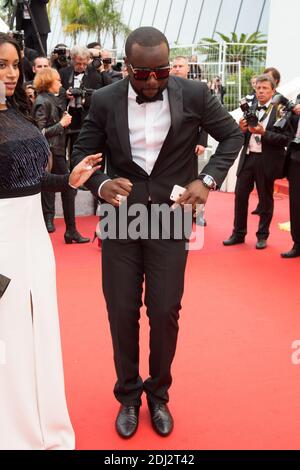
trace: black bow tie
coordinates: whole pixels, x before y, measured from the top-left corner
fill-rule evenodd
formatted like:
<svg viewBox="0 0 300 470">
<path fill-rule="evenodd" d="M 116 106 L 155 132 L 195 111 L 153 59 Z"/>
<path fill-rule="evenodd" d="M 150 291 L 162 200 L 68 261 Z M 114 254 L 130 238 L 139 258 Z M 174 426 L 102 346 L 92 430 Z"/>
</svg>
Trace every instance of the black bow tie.
<svg viewBox="0 0 300 470">
<path fill-rule="evenodd" d="M 74 76 L 80 75 L 84 73 L 85 72 L 80 72 L 74 71 Z"/>
<path fill-rule="evenodd" d="M 136 96 L 136 102 L 140 105 L 144 103 L 146 103 L 158 101 L 163 101 L 163 96 L 162 92 L 160 92 L 152 98 L 149 98 L 139 95 Z"/>
<path fill-rule="evenodd" d="M 257 109 L 259 111 L 263 110 L 266 111 L 268 109 L 267 106 L 258 106 Z"/>
</svg>

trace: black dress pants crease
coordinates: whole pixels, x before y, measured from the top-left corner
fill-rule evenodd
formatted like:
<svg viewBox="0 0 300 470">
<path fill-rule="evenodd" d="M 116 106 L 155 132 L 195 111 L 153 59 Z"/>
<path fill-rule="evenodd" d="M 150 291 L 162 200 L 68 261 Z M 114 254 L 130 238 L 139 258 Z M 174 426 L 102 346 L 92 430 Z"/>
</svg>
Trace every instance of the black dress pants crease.
<svg viewBox="0 0 300 470">
<path fill-rule="evenodd" d="M 291 235 L 294 243 L 300 248 L 300 162 L 289 159 L 288 166 L 289 193 L 290 201 L 290 213 L 291 231 Z"/>
<path fill-rule="evenodd" d="M 125 406 L 141 404 L 141 396 L 144 390 L 150 402 L 168 403 L 168 390 L 172 383 L 171 366 L 175 353 L 177 341 L 179 313 L 184 284 L 184 274 L 187 256 L 186 240 L 116 240 L 104 239 L 102 245 L 102 266 L 103 290 L 107 305 L 114 352 L 114 358 L 117 380 L 114 390 L 115 398 Z M 145 303 L 150 326 L 150 335 L 149 378 L 143 382 L 139 372 L 139 323 L 144 279 L 145 281 Z"/>
<path fill-rule="evenodd" d="M 235 191 L 235 205 L 234 228 L 234 234 L 244 237 L 247 233 L 248 206 L 250 194 L 254 188 L 254 182 L 256 184 L 259 200 L 260 210 L 260 214 L 258 231 L 256 233 L 257 239 L 267 239 L 269 235 L 269 228 L 273 216 L 274 206 L 273 191 L 274 193 L 274 180 L 266 177 L 263 166 L 262 154 L 255 154 L 246 155 L 244 165 L 237 179 Z"/>
</svg>

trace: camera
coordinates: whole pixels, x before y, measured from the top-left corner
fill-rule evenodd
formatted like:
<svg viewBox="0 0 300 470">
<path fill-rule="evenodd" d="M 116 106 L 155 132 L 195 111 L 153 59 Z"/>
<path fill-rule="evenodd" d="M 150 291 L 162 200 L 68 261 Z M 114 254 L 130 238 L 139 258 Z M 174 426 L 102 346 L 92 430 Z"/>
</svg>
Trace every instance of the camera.
<svg viewBox="0 0 300 470">
<path fill-rule="evenodd" d="M 25 50 L 24 49 L 24 31 L 21 31 L 15 30 L 13 31 L 9 31 L 9 35 L 16 41 L 21 51 Z"/>
<path fill-rule="evenodd" d="M 55 47 L 53 51 L 53 53 L 58 55 L 59 56 L 66 56 L 67 52 L 67 49 L 64 47 Z"/>
<path fill-rule="evenodd" d="M 240 103 L 240 109 L 242 110 L 244 119 L 247 121 L 248 126 L 253 128 L 257 126 L 258 124 L 258 117 L 257 117 L 255 109 L 249 106 L 249 103 L 248 103 L 246 98 L 243 98 Z"/>
<path fill-rule="evenodd" d="M 87 95 L 91 95 L 94 91 L 93 89 L 81 88 L 74 88 L 70 87 L 69 90 L 75 100 L 75 108 L 83 108 L 84 102 L 85 104 L 85 99 Z"/>
<path fill-rule="evenodd" d="M 102 64 L 103 60 L 102 62 L 101 56 L 93 58 L 92 63 L 91 61 L 91 65 L 94 69 L 98 70 Z"/>
<path fill-rule="evenodd" d="M 299 101 L 297 99 L 296 103 L 287 99 L 287 98 L 282 95 L 278 93 L 273 97 L 272 102 L 273 105 L 282 105 L 281 114 L 282 112 L 282 117 L 277 120 L 274 125 L 275 128 L 281 129 L 285 129 L 289 121 L 294 108 L 295 108 L 296 104 L 299 104 Z"/>
</svg>

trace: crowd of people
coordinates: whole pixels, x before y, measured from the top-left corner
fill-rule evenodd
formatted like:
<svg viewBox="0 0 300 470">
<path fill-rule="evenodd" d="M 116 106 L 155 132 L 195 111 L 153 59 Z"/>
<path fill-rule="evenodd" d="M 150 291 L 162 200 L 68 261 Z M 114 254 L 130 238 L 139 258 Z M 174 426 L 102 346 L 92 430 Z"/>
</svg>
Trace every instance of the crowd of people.
<svg viewBox="0 0 300 470">
<path fill-rule="evenodd" d="M 30 60 L 25 47 L 27 70 L 18 43 L 8 35 L 0 32 L 0 338 L 6 349 L 6 362 L 0 369 L 0 447 L 4 449 L 73 449 L 75 444 L 65 398 L 56 299 L 54 257 L 48 233 L 55 231 L 54 191 L 61 191 L 66 228 L 64 239 L 67 244 L 89 242 L 76 229 L 75 206 L 76 189 L 84 184 L 97 200 L 120 212 L 124 198 L 129 211 L 137 203 L 146 207 L 144 222 L 149 222 L 154 205 L 171 204 L 170 195 L 175 184 L 185 189 L 176 201 L 179 212 L 189 205 L 192 211 L 206 202 L 210 192 L 219 188 L 242 148 L 237 177 L 233 234 L 223 244 L 229 246 L 244 242 L 246 237 L 249 196 L 255 184 L 259 195 L 259 220 L 256 249 L 266 249 L 274 206 L 273 195 L 275 179 L 287 175 L 290 183 L 291 229 L 294 244 L 291 250 L 281 255 L 285 258 L 300 257 L 300 204 L 297 191 L 299 182 L 300 105 L 294 106 L 288 117 L 280 100 L 274 101 L 279 80 L 276 69 L 267 69 L 253 81 L 253 92 L 246 98 L 250 109 L 237 124 L 223 105 L 225 90 L 218 76 L 211 85 L 201 81 L 201 72 L 194 61 L 178 55 L 170 67 L 168 39 L 154 27 L 142 27 L 131 32 L 126 41 L 124 64 L 114 64 L 110 51 L 101 50 L 100 43 L 91 43 L 86 47 L 74 46 L 68 55 L 65 44 L 58 44 L 49 59 L 38 54 Z M 159 218 L 159 239 L 126 237 L 104 238 L 102 245 L 102 279 L 112 339 L 117 380 L 113 392 L 120 405 L 115 423 L 118 434 L 126 439 L 137 431 L 142 397 L 145 392 L 153 429 L 164 438 L 172 432 L 174 423 L 168 404 L 172 380 L 171 367 L 175 353 L 187 255 L 185 233 L 177 240 L 172 223 L 166 239 L 164 222 Z M 150 326 L 149 377 L 142 379 L 139 368 L 139 318 L 144 281 L 146 290 L 145 300 Z M 197 158 L 206 150 L 208 134 L 219 142 L 218 149 L 198 174 Z M 16 223 L 21 220 L 23 229 L 21 244 Z M 121 219 L 117 219 L 117 235 L 121 229 Z"/>
</svg>

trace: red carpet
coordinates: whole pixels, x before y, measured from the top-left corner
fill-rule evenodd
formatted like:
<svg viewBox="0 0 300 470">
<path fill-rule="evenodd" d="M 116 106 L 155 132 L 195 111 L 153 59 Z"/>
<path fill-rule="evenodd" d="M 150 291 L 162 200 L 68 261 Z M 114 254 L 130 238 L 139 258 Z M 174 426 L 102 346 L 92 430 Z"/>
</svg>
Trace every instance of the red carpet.
<svg viewBox="0 0 300 470">
<path fill-rule="evenodd" d="M 206 213 L 208 225 L 205 231 L 205 244 L 202 251 L 190 253 L 186 277 L 186 286 L 181 315 L 179 341 L 173 369 L 174 382 L 170 395 L 170 407 L 175 419 L 175 431 L 167 438 L 159 438 L 151 428 L 145 400 L 142 409 L 139 429 L 132 439 L 125 441 L 118 437 L 114 429 L 114 422 L 118 407 L 112 392 L 115 379 L 111 343 L 104 300 L 101 292 L 100 253 L 96 244 L 66 246 L 63 242 L 63 220 L 56 220 L 57 231 L 52 235 L 57 261 L 58 290 L 67 394 L 71 418 L 76 432 L 77 449 L 300 449 L 299 429 L 300 417 L 300 365 L 292 365 L 292 342 L 300 338 L 300 259 L 284 260 L 279 257 L 280 252 L 289 249 L 292 245 L 289 233 L 279 231 L 277 224 L 288 220 L 288 198 L 276 196 L 276 207 L 268 248 L 262 251 L 254 250 L 257 216 L 249 215 L 249 233 L 246 244 L 233 247 L 223 247 L 221 242 L 231 234 L 233 215 L 233 195 L 220 193 L 211 194 Z M 147 321 L 143 311 L 141 334 L 142 377 L 147 377 L 148 333 Z M 78 218 L 78 227 L 82 234 L 92 236 L 97 219 L 93 217 Z M 252 196 L 250 207 L 254 209 L 257 202 L 256 196 Z"/>
</svg>

